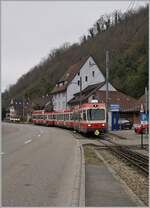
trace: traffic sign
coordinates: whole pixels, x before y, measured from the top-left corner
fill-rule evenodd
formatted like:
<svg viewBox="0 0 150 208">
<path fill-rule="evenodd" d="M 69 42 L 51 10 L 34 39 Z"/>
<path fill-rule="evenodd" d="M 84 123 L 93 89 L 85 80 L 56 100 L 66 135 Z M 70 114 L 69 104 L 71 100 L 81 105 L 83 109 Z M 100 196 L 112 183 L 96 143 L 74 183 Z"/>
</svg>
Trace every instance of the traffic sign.
<svg viewBox="0 0 150 208">
<path fill-rule="evenodd" d="M 141 124 L 148 124 L 148 115 L 146 113 L 142 113 L 141 112 L 140 117 Z"/>
<path fill-rule="evenodd" d="M 120 105 L 118 104 L 111 104 L 110 107 L 110 111 L 119 111 L 120 107 Z"/>
</svg>

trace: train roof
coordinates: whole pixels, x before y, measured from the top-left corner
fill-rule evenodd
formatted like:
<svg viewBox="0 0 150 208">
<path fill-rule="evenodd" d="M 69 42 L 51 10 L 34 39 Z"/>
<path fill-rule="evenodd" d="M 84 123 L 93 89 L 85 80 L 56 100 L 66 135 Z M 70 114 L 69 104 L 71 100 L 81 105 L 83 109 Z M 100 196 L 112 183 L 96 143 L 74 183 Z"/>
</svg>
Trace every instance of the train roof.
<svg viewBox="0 0 150 208">
<path fill-rule="evenodd" d="M 40 113 L 44 114 L 45 113 L 44 110 L 36 110 L 38 111 L 33 111 L 32 114 L 42 114 Z"/>
<path fill-rule="evenodd" d="M 83 108 L 93 108 L 97 107 L 101 108 L 105 108 L 105 103 L 87 103 L 83 104 L 79 107 L 80 109 Z"/>
<path fill-rule="evenodd" d="M 73 110 L 76 110 L 84 108 L 84 109 L 93 108 L 105 108 L 105 106 L 106 108 L 105 103 L 84 103 L 86 104 L 82 104 L 80 107 L 79 105 L 74 107 L 73 109 L 66 109 L 62 111 L 47 112 L 45 112 L 41 110 L 37 111 L 33 111 L 32 114 L 56 114 L 73 112 Z"/>
</svg>

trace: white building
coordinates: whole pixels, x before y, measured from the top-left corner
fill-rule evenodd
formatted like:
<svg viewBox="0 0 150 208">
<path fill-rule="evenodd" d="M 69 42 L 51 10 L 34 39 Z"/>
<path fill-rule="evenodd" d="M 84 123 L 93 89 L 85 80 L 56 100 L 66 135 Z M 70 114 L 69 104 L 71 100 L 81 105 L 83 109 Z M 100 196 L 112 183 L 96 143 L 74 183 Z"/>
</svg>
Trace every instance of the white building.
<svg viewBox="0 0 150 208">
<path fill-rule="evenodd" d="M 53 95 L 52 99 L 53 107 L 54 111 L 59 111 L 65 109 L 69 107 L 67 103 L 73 98 L 75 94 L 80 92 L 80 87 L 82 88 L 82 91 L 89 86 L 103 82 L 105 82 L 105 78 L 97 65 L 92 57 L 90 56 L 91 57 L 87 57 L 83 58 L 77 63 L 73 65 L 69 68 L 65 74 L 61 79 L 56 85 L 52 91 L 52 95 Z M 112 91 L 116 91 L 116 90 L 109 82 L 109 90 Z M 101 89 L 102 90 L 106 91 L 106 87 L 105 83 Z M 82 83 L 80 86 L 80 79 Z"/>
</svg>

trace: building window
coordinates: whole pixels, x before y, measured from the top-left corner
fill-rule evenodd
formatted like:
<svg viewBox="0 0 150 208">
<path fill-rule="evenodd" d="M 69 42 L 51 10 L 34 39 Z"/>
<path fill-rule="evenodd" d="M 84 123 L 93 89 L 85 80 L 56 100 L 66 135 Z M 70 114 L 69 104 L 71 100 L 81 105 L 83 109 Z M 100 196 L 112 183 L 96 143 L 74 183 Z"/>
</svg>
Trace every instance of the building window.
<svg viewBox="0 0 150 208">
<path fill-rule="evenodd" d="M 92 75 L 94 78 L 95 74 L 95 71 L 92 71 Z"/>
<path fill-rule="evenodd" d="M 87 82 L 88 81 L 88 77 L 86 75 L 85 77 L 85 81 Z"/>
<path fill-rule="evenodd" d="M 78 87 L 80 85 L 80 81 L 78 79 Z"/>
</svg>

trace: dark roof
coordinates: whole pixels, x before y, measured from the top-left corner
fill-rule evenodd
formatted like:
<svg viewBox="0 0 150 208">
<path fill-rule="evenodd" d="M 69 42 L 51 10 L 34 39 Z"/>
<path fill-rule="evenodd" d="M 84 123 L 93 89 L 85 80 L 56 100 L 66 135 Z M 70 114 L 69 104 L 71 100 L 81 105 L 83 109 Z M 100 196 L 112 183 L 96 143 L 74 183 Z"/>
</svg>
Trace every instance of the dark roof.
<svg viewBox="0 0 150 208">
<path fill-rule="evenodd" d="M 105 83 L 106 82 L 101 82 L 96 84 L 90 85 L 83 90 L 81 94 L 81 98 L 80 96 L 80 92 L 79 92 L 73 95 L 75 96 L 70 100 L 69 100 L 68 104 L 76 104 L 80 102 L 80 97 L 82 102 L 84 101 L 98 89 L 102 87 Z"/>
<path fill-rule="evenodd" d="M 120 106 L 120 111 L 129 111 L 127 112 L 133 111 L 137 111 L 136 104 L 139 102 L 136 99 L 125 94 L 118 91 L 109 91 L 109 105 L 112 104 L 119 104 Z M 86 96 L 82 95 L 81 100 L 83 102 L 87 102 L 87 99 L 92 95 L 94 95 L 95 98 L 99 100 L 99 102 L 105 102 L 106 100 L 106 91 L 102 91 L 98 90 L 99 88 L 97 89 L 92 91 L 92 93 L 90 93 L 87 95 Z M 80 102 L 80 95 L 78 95 L 76 96 L 67 103 L 69 104 L 76 104 Z"/>
<path fill-rule="evenodd" d="M 102 83 L 98 83 L 96 84 L 90 85 L 83 90 L 82 89 L 82 94 L 87 94 L 92 91 L 96 89 L 98 88 L 96 87 L 100 88 L 106 83 L 104 82 L 100 82 Z M 77 92 L 79 93 L 73 94 L 76 96 L 80 94 L 80 92 Z"/>
<path fill-rule="evenodd" d="M 23 111 L 23 108 L 28 111 L 32 110 L 33 107 L 37 105 L 41 107 L 41 108 L 45 108 L 44 107 L 47 103 L 47 105 L 51 105 L 51 96 L 43 96 L 41 97 L 37 97 L 37 98 L 33 100 L 25 99 L 15 99 L 17 98 L 12 99 L 9 105 L 9 107 L 12 107 L 13 106 L 15 110 L 15 111 L 19 112 Z"/>
<path fill-rule="evenodd" d="M 9 105 L 11 107 L 12 106 L 16 109 L 22 109 L 23 107 L 23 103 L 21 99 L 12 99 Z"/>
<path fill-rule="evenodd" d="M 78 63 L 71 65 L 64 75 L 63 76 L 59 81 L 58 83 L 59 83 L 63 82 L 64 84 L 63 86 L 59 87 L 60 86 L 55 86 L 53 90 L 52 89 L 51 94 L 55 94 L 56 93 L 65 91 L 68 85 L 79 71 L 80 71 L 81 67 L 82 67 L 89 57 L 90 56 L 85 56 L 87 57 L 83 57 Z"/>
<path fill-rule="evenodd" d="M 102 87 L 105 83 L 106 82 L 100 82 L 102 83 L 98 83 L 96 84 L 90 85 L 83 90 L 81 94 L 81 101 L 84 101 L 85 100 L 98 89 Z M 72 104 L 79 103 L 80 101 L 80 92 L 77 93 L 73 95 L 75 96 L 68 102 L 68 104 Z"/>
</svg>

